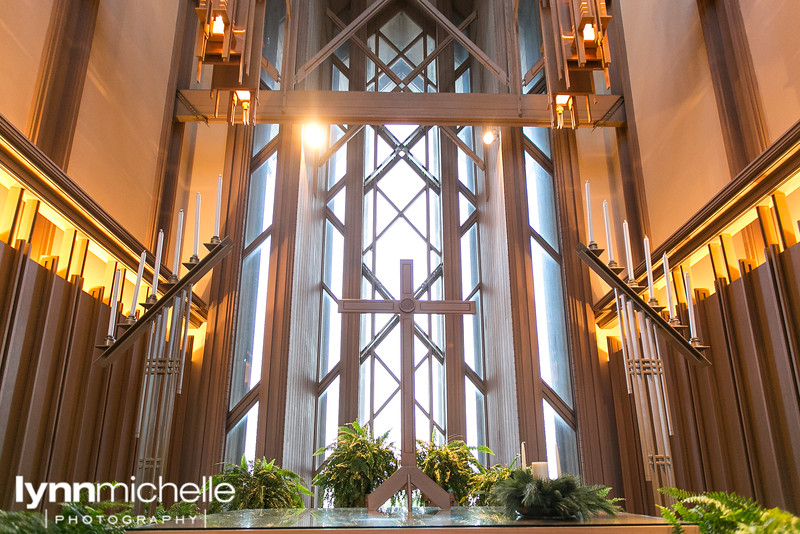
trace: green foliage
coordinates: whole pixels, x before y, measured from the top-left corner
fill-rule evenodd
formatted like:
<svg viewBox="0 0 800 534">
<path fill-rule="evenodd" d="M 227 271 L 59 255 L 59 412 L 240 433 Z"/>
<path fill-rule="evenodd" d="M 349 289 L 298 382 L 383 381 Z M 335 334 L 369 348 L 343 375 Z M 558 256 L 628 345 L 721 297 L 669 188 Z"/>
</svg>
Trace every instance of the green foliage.
<svg viewBox="0 0 800 534">
<path fill-rule="evenodd" d="M 136 524 L 133 518 L 132 504 L 108 501 L 96 502 L 98 503 L 74 502 L 63 503 L 57 515 L 61 516 L 57 522 L 52 514 L 46 526 L 44 516 L 37 512 L 8 512 L 0 510 L 0 534 L 122 534 L 126 528 Z M 178 502 L 167 510 L 159 503 L 153 516 L 146 516 L 148 520 L 154 519 L 159 522 L 177 517 L 189 517 L 198 514 L 198 509 L 196 503 Z"/>
<path fill-rule="evenodd" d="M 398 463 L 391 445 L 387 443 L 388 432 L 378 437 L 373 436 L 368 425 L 361 426 L 357 421 L 339 428 L 336 442 L 316 451 L 315 455 L 323 454 L 327 450 L 332 452 L 313 481 L 313 485 L 320 487 L 323 492 L 325 502 L 332 502 L 335 507 L 366 507 L 366 495 L 378 488 L 380 484 L 397 470 Z"/>
<path fill-rule="evenodd" d="M 224 503 L 214 499 L 209 508 L 209 513 L 215 513 L 232 510 L 276 508 L 304 508 L 302 495 L 312 495 L 310 491 L 305 487 L 303 479 L 291 470 L 283 469 L 275 465 L 275 460 L 267 462 L 265 457 L 248 463 L 244 455 L 240 465 L 228 464 L 223 472 L 212 477 L 213 484 L 229 483 L 234 489 L 234 497 L 230 502 Z"/>
<path fill-rule="evenodd" d="M 503 507 L 507 515 L 514 516 L 519 515 L 532 518 L 573 518 L 582 519 L 603 512 L 614 515 L 622 509 L 615 504 L 621 499 L 608 499 L 607 495 L 611 488 L 597 485 L 589 486 L 581 484 L 578 478 L 570 474 L 564 474 L 554 480 L 534 476 L 529 468 L 521 468 L 513 471 L 509 477 L 497 482 L 492 493 L 493 502 Z"/>
<path fill-rule="evenodd" d="M 752 500 L 733 493 L 719 492 L 709 492 L 698 494 L 674 488 L 659 488 L 660 492 L 678 501 L 669 508 L 659 506 L 662 516 L 675 527 L 675 532 L 683 532 L 680 522 L 697 523 L 702 533 L 715 534 L 757 534 L 800 533 L 800 518 L 777 508 L 765 510 Z"/>
<path fill-rule="evenodd" d="M 491 494 L 493 489 L 498 482 L 509 477 L 514 470 L 515 459 L 510 466 L 506 464 L 497 464 L 488 468 L 481 467 L 479 472 L 474 475 L 470 489 L 469 500 L 470 504 L 474 506 L 484 506 L 493 504 Z"/>
<path fill-rule="evenodd" d="M 476 448 L 467 446 L 463 441 L 455 440 L 443 445 L 438 445 L 433 442 L 424 442 L 418 441 L 417 456 L 417 464 L 420 469 L 446 491 L 451 492 L 459 505 L 467 504 L 475 483 L 474 476 L 484 470 L 471 451 Z M 477 447 L 477 451 L 493 454 L 487 447 Z"/>
<path fill-rule="evenodd" d="M 49 531 L 45 527 L 44 518 L 41 514 L 34 512 L 11 512 L 0 510 L 0 534 L 43 534 Z"/>
</svg>

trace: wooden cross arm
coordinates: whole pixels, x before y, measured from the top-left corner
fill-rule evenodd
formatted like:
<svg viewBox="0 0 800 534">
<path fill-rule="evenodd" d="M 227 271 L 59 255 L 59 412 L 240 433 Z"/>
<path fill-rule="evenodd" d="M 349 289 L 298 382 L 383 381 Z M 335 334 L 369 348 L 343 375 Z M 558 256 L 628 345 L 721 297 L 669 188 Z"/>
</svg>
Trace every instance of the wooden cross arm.
<svg viewBox="0 0 800 534">
<path fill-rule="evenodd" d="M 420 300 L 416 302 L 415 313 L 436 314 L 468 314 L 472 315 L 476 314 L 476 305 L 475 301 L 457 301 L 453 300 L 431 301 L 424 301 Z"/>
<path fill-rule="evenodd" d="M 342 299 L 338 301 L 338 311 L 341 313 L 400 313 L 399 301 L 390 301 L 358 299 Z"/>
</svg>

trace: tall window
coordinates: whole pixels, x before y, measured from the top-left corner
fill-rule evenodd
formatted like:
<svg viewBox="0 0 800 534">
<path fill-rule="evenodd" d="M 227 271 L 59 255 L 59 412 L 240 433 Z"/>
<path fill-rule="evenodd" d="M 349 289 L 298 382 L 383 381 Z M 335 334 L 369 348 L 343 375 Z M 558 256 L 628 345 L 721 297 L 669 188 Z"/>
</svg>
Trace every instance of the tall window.
<svg viewBox="0 0 800 534">
<path fill-rule="evenodd" d="M 259 124 L 254 127 L 252 153 L 244 227 L 242 262 L 233 352 L 227 422 L 228 431 L 225 439 L 224 461 L 238 464 L 244 454 L 250 461 L 254 459 L 259 400 L 256 389 L 261 379 L 265 339 L 265 329 L 268 300 L 268 281 L 278 153 L 278 124 Z M 263 57 L 280 71 L 283 57 L 283 30 L 286 16 L 284 0 L 267 0 Z M 280 84 L 271 78 L 266 69 L 261 68 L 262 90 L 280 88 Z"/>
<path fill-rule="evenodd" d="M 550 153 L 550 130 L 545 128 L 524 128 L 525 166 L 533 284 L 540 373 L 543 386 L 543 410 L 545 424 L 544 428 L 550 476 L 565 472 L 580 474 L 578 457 L 576 423 L 573 394 L 573 383 L 564 298 L 564 282 L 561 253 L 559 243 L 552 160 Z"/>
<path fill-rule="evenodd" d="M 417 315 L 414 319 L 415 417 L 417 439 L 443 441 L 448 438 L 466 439 L 473 446 L 486 443 L 486 422 L 479 252 L 480 243 L 475 194 L 478 169 L 466 152 L 474 145 L 472 128 L 450 128 L 448 132 L 433 126 L 385 125 L 364 127 L 357 136 L 352 127 L 331 126 L 330 146 L 338 149 L 324 157 L 324 173 L 327 188 L 320 321 L 316 446 L 321 446 L 335 440 L 337 426 L 350 421 L 340 420 L 340 400 L 348 394 L 341 389 L 348 383 L 358 390 L 356 415 L 361 423 L 369 423 L 376 432 L 389 432 L 391 440 L 400 445 L 400 317 L 390 314 L 365 314 L 360 317 L 357 344 L 350 355 L 336 301 L 343 297 L 343 286 L 357 284 L 361 298 L 396 300 L 400 294 L 400 259 L 413 259 L 414 288 L 416 299 L 460 299 L 477 301 L 477 316 L 455 317 Z M 381 64 L 366 58 L 365 90 L 372 91 L 438 92 L 438 60 L 429 57 L 436 43 L 410 15 L 400 11 L 366 40 Z M 345 74 L 352 65 L 345 46 L 335 54 L 331 79 L 334 90 L 347 90 L 351 86 Z M 448 78 L 458 82 L 448 90 L 469 91 L 469 72 L 465 52 L 458 47 L 454 56 L 456 69 Z M 346 271 L 342 270 L 350 240 L 358 241 L 360 265 Z M 448 400 L 466 407 L 466 421 L 454 422 L 449 415 Z M 344 358 L 358 358 L 354 380 L 342 375 Z M 360 202 L 361 220 L 347 220 L 347 202 Z M 449 355 L 446 351 L 448 334 L 460 338 Z M 459 400 L 445 386 L 454 380 L 458 381 Z M 348 188 L 357 188 L 358 195 L 348 194 Z M 351 141 L 338 143 L 346 135 Z M 324 460 L 318 456 L 315 468 Z"/>
</svg>

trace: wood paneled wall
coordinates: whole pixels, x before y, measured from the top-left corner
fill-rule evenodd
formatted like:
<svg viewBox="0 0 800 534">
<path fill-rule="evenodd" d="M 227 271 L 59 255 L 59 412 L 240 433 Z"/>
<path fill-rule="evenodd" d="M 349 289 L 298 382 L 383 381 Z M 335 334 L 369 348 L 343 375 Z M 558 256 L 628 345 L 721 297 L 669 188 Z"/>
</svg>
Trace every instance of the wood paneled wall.
<svg viewBox="0 0 800 534">
<path fill-rule="evenodd" d="M 45 268 L 29 258 L 30 246 L 20 240 L 15 248 L 0 242 L 0 466 L 0 509 L 18 509 L 24 506 L 14 502 L 15 476 L 35 484 L 46 482 L 128 481 L 134 470 L 136 443 L 136 429 L 145 343 L 138 342 L 130 353 L 108 368 L 93 366 L 92 361 L 97 355 L 94 346 L 104 339 L 110 307 L 102 303 L 102 290 L 83 291 L 83 279 L 75 275 L 68 281 L 57 275 L 57 263 L 51 260 Z M 175 428 L 181 429 L 184 400 L 179 397 L 176 406 Z M 190 391 L 189 383 L 184 381 L 184 391 Z M 191 371 L 187 365 L 187 381 Z"/>
<path fill-rule="evenodd" d="M 742 276 L 729 284 L 723 280 L 716 281 L 716 292 L 709 297 L 707 291 L 696 290 L 699 334 L 711 347 L 707 354 L 713 365 L 703 368 L 691 367 L 679 354 L 669 351 L 664 358 L 674 434 L 671 439 L 677 487 L 697 491 L 731 491 L 753 498 L 766 507 L 777 506 L 796 513 L 800 508 L 800 406 L 800 244 L 780 252 L 774 245 L 766 250 L 766 263 L 747 273 L 742 264 Z M 632 418 L 623 381 L 621 352 L 611 349 L 612 375 L 618 377 L 613 387 L 620 443 L 626 442 Z M 626 453 L 623 465 L 628 511 L 655 512 L 639 495 L 641 488 L 636 487 L 636 468 L 631 459 L 636 457 Z"/>
</svg>

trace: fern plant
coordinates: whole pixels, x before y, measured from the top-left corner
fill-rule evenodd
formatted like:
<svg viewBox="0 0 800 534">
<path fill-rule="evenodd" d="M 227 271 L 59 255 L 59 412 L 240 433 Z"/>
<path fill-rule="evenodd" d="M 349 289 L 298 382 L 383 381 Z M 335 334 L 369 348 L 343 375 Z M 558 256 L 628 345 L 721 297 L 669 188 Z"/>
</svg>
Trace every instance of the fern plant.
<svg viewBox="0 0 800 534">
<path fill-rule="evenodd" d="M 491 495 L 494 487 L 501 480 L 508 478 L 515 469 L 514 466 L 517 460 L 516 457 L 510 465 L 506 464 L 497 464 L 487 468 L 481 467 L 478 473 L 474 475 L 470 489 L 469 500 L 470 505 L 477 506 L 485 506 L 493 504 Z"/>
<path fill-rule="evenodd" d="M 598 485 L 582 485 L 576 476 L 569 474 L 564 474 L 554 480 L 534 476 L 530 468 L 521 468 L 513 471 L 508 478 L 498 481 L 492 492 L 492 498 L 495 503 L 503 507 L 507 515 L 534 518 L 575 518 L 581 520 L 602 512 L 614 515 L 622 509 L 616 504 L 621 498 L 608 499 L 607 496 L 611 488 Z"/>
<path fill-rule="evenodd" d="M 388 432 L 376 437 L 372 435 L 368 425 L 361 426 L 357 421 L 339 428 L 336 442 L 316 451 L 315 455 L 324 454 L 326 450 L 332 452 L 313 481 L 313 485 L 320 487 L 323 493 L 323 501 L 337 507 L 366 507 L 366 495 L 370 493 L 397 470 L 398 462 L 391 445 L 387 442 Z"/>
<path fill-rule="evenodd" d="M 475 475 L 484 469 L 472 453 L 474 449 L 488 454 L 494 453 L 486 447 L 470 447 L 462 441 L 454 440 L 442 445 L 438 445 L 432 441 L 428 442 L 418 441 L 417 456 L 417 464 L 420 469 L 440 486 L 447 491 L 452 493 L 455 500 L 460 506 L 468 503 L 468 499 L 475 484 Z"/>
<path fill-rule="evenodd" d="M 264 458 L 249 462 L 243 457 L 240 465 L 228 464 L 223 472 L 213 476 L 212 480 L 215 485 L 222 483 L 229 483 L 234 489 L 234 496 L 230 502 L 224 503 L 213 499 L 209 508 L 209 513 L 214 513 L 232 510 L 276 508 L 304 508 L 303 495 L 312 495 L 310 491 L 305 487 L 303 479 L 291 470 L 283 469 L 275 465 L 275 460 L 268 462 Z"/>
<path fill-rule="evenodd" d="M 727 534 L 745 534 L 800 533 L 800 518 L 777 508 L 765 510 L 751 499 L 740 496 L 734 493 L 718 492 L 695 493 L 674 488 L 660 488 L 659 491 L 677 501 L 672 507 L 658 506 L 663 517 L 674 526 L 677 533 L 684 532 L 680 522 L 697 523 L 702 533 Z"/>
</svg>

